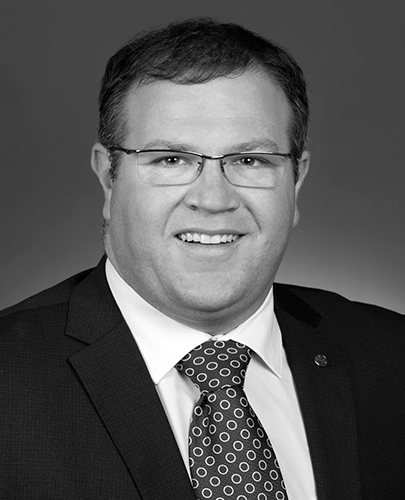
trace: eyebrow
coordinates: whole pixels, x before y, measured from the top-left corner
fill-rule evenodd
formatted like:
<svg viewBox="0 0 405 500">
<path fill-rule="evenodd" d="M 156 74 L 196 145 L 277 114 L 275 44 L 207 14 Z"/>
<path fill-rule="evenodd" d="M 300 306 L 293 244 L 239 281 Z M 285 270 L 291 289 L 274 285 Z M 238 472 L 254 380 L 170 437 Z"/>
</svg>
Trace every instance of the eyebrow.
<svg viewBox="0 0 405 500">
<path fill-rule="evenodd" d="M 278 152 L 279 150 L 277 143 L 269 139 L 265 138 L 263 139 L 254 139 L 250 141 L 245 142 L 234 145 L 235 151 L 261 151 Z"/>
<path fill-rule="evenodd" d="M 256 139 L 232 145 L 229 149 L 230 152 L 260 151 L 267 152 L 279 152 L 278 144 L 268 138 L 263 138 L 261 139 Z M 147 143 L 142 149 L 152 149 L 161 148 L 180 151 L 193 151 L 197 152 L 196 148 L 189 144 L 183 143 L 174 143 L 169 141 L 157 139 Z"/>
<path fill-rule="evenodd" d="M 160 148 L 174 150 L 186 150 L 191 151 L 192 149 L 193 148 L 189 145 L 184 143 L 174 143 L 169 141 L 157 139 L 157 140 L 152 141 L 147 143 L 142 149 L 153 149 Z"/>
</svg>

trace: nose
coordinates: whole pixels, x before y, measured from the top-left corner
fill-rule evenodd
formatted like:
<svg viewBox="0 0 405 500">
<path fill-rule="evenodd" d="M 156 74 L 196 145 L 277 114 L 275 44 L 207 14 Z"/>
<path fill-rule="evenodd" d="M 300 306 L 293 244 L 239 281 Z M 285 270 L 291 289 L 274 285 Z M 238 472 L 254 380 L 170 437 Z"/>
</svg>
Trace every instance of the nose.
<svg viewBox="0 0 405 500">
<path fill-rule="evenodd" d="M 200 210 L 208 212 L 215 213 L 231 211 L 235 211 L 240 205 L 240 200 L 239 195 L 235 187 L 231 185 L 225 177 L 223 173 L 221 164 L 219 159 L 206 159 L 203 165 L 202 171 L 198 178 L 190 185 L 184 199 L 187 206 L 193 210 Z"/>
</svg>

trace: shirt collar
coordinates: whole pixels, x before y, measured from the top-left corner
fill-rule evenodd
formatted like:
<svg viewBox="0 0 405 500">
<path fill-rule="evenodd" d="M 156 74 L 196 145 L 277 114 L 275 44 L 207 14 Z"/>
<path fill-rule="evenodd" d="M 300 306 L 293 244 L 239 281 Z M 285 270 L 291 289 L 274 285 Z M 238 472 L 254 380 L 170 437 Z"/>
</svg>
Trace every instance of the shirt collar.
<svg viewBox="0 0 405 500">
<path fill-rule="evenodd" d="M 175 364 L 191 350 L 198 345 L 214 338 L 226 340 L 233 339 L 250 347 L 274 373 L 279 379 L 282 374 L 282 347 L 281 332 L 274 313 L 273 288 L 269 293 L 262 305 L 249 319 L 227 334 L 214 337 L 207 333 L 193 329 L 170 318 L 153 307 L 135 292 L 121 277 L 108 258 L 106 264 L 106 277 L 113 296 L 125 320 L 137 343 L 154 383 L 158 384 L 165 375 L 173 368 Z"/>
</svg>

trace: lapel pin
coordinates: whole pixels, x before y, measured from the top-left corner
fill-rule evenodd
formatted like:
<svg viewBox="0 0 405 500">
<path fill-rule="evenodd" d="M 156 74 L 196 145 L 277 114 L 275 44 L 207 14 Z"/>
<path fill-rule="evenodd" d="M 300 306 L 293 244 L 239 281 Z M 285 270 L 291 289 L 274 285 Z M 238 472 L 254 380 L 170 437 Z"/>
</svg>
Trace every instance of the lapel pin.
<svg viewBox="0 0 405 500">
<path fill-rule="evenodd" d="M 320 367 L 324 367 L 327 366 L 328 362 L 328 360 L 326 356 L 322 354 L 318 354 L 314 357 L 314 361 L 316 365 Z"/>
</svg>

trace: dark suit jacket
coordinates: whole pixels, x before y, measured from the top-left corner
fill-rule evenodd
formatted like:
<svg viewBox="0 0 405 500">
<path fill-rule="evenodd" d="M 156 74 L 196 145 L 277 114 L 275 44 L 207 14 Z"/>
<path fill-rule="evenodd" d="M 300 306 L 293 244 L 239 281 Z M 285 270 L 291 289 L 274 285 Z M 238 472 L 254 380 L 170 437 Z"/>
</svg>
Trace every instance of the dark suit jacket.
<svg viewBox="0 0 405 500">
<path fill-rule="evenodd" d="M 183 462 L 160 401 L 137 346 L 110 293 L 105 277 L 103 260 L 95 270 L 84 272 L 3 312 L 0 321 L 0 499 L 61 500 L 195 500 Z M 405 322 L 403 316 L 372 306 L 353 303 L 331 293 L 294 286 L 275 285 L 275 306 L 300 403 L 307 434 L 319 500 L 390 499 L 405 498 Z M 327 363 L 316 364 L 314 360 L 319 353 L 327 357 Z"/>
</svg>

